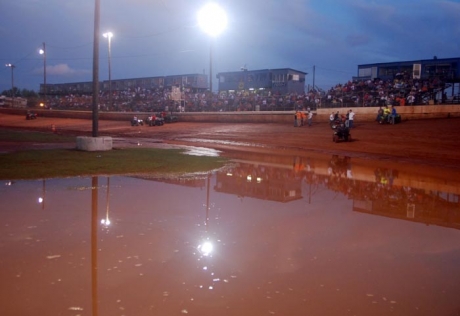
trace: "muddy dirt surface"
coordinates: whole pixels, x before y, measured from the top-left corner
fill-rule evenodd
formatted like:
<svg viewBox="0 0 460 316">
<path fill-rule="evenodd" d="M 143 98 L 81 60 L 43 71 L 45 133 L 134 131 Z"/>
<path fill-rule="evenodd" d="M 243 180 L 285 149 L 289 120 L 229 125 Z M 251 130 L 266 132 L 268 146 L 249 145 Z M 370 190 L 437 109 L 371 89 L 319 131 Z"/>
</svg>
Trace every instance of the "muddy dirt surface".
<svg viewBox="0 0 460 316">
<path fill-rule="evenodd" d="M 345 155 L 364 162 L 370 161 L 391 166 L 397 165 L 409 168 L 416 168 L 421 172 L 428 172 L 428 169 L 453 175 L 460 175 L 460 154 L 458 136 L 459 118 L 404 121 L 395 125 L 381 125 L 376 122 L 355 122 L 355 128 L 351 130 L 352 142 L 332 142 L 333 131 L 327 122 L 313 122 L 312 126 L 294 127 L 288 124 L 240 123 L 236 124 L 180 122 L 151 127 L 147 126 L 131 126 L 130 122 L 116 121 L 98 121 L 98 136 L 113 136 L 113 147 L 130 147 L 134 146 L 157 147 L 173 145 L 178 146 L 186 145 L 213 148 L 221 150 L 230 157 L 237 152 L 255 153 L 262 155 L 320 156 Z M 91 136 L 93 127 L 91 120 L 51 118 L 42 117 L 28 121 L 23 116 L 0 114 L 0 128 L 40 131 L 62 135 Z M 8 142 L 1 142 L 0 148 L 4 152 L 15 148 L 72 147 L 76 144 L 15 144 Z"/>
</svg>

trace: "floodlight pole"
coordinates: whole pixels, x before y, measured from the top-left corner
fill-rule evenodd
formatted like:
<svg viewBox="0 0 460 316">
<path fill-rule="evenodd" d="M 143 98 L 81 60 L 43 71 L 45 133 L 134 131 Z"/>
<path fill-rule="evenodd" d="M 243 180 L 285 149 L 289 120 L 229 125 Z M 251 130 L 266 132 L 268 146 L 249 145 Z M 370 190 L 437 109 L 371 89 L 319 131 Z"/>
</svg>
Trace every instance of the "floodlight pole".
<svg viewBox="0 0 460 316">
<path fill-rule="evenodd" d="M 109 88 L 109 111 L 112 107 L 112 97 L 111 78 L 111 38 L 113 37 L 113 33 L 111 32 L 107 32 L 103 34 L 104 37 L 108 39 L 108 62 Z"/>
<path fill-rule="evenodd" d="M 211 2 L 204 6 L 198 13 L 198 22 L 203 31 L 209 35 L 211 40 L 210 45 L 210 51 L 209 84 L 209 88 L 212 95 L 213 87 L 212 83 L 213 79 L 212 69 L 213 49 L 213 42 L 214 38 L 220 34 L 226 26 L 227 22 L 227 18 L 225 12 L 221 9 L 219 5 Z"/>
<path fill-rule="evenodd" d="M 212 74 L 213 55 L 213 38 L 211 38 L 210 47 L 210 67 L 209 65 L 210 73 L 209 71 L 210 79 L 210 87 L 211 97 L 213 89 L 212 91 L 213 86 L 212 81 L 213 81 Z"/>
<path fill-rule="evenodd" d="M 94 28 L 93 58 L 93 81 L 92 88 L 93 92 L 92 99 L 92 137 L 98 137 L 98 118 L 99 96 L 99 54 L 100 18 L 100 0 L 95 0 Z"/>
<path fill-rule="evenodd" d="M 14 87 L 14 68 L 16 67 L 15 65 L 10 63 L 5 65 L 6 67 L 10 67 L 11 69 L 11 83 L 12 87 L 11 91 L 12 97 L 12 107 L 14 107 L 15 100 Z"/>
<path fill-rule="evenodd" d="M 44 87 L 43 91 L 45 103 L 46 105 L 47 94 L 46 71 L 46 49 L 45 42 L 43 42 L 43 46 L 42 51 L 44 62 Z"/>
<path fill-rule="evenodd" d="M 112 35 L 110 33 L 108 36 L 108 61 L 109 87 L 109 102 L 110 110 L 112 107 L 112 97 L 111 78 L 111 39 Z"/>
</svg>

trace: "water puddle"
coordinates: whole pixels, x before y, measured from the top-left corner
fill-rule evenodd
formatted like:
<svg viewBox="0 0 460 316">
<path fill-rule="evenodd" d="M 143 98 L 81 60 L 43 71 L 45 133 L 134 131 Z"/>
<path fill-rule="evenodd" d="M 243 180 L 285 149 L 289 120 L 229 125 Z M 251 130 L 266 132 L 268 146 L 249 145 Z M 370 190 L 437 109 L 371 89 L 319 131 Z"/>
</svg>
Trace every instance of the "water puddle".
<svg viewBox="0 0 460 316">
<path fill-rule="evenodd" d="M 337 156 L 324 160 L 301 157 L 275 158 L 259 161 L 242 156 L 223 169 L 212 173 L 173 178 L 113 176 L 84 177 L 27 181 L 5 181 L 0 187 L 0 273 L 1 315 L 269 315 L 453 315 L 459 312 L 460 272 L 460 182 L 408 173 L 395 169 L 355 164 L 352 158 Z"/>
</svg>

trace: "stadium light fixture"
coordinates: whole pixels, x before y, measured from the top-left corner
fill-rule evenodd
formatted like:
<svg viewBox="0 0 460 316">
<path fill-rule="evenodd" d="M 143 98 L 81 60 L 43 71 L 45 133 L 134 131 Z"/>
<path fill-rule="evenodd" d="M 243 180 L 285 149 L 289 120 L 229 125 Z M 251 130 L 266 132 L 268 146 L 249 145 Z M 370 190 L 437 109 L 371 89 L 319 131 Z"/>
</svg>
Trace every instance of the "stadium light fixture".
<svg viewBox="0 0 460 316">
<path fill-rule="evenodd" d="M 211 37 L 210 52 L 210 69 L 209 73 L 210 87 L 210 91 L 212 94 L 212 67 L 213 59 L 212 55 L 213 45 L 213 39 L 220 35 L 227 27 L 227 16 L 225 11 L 216 3 L 211 2 L 205 5 L 198 13 L 198 23 L 201 29 L 207 34 Z"/>
</svg>

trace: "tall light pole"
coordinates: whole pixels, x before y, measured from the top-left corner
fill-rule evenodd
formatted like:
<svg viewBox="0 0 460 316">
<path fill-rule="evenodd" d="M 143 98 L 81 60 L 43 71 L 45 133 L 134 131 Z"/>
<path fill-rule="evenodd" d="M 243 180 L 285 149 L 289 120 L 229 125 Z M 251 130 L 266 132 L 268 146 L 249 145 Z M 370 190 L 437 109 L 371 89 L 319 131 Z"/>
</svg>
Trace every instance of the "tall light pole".
<svg viewBox="0 0 460 316">
<path fill-rule="evenodd" d="M 107 32 L 103 34 L 104 37 L 108 39 L 108 67 L 109 85 L 109 109 L 113 108 L 112 107 L 112 99 L 111 80 L 111 38 L 113 37 L 113 33 L 111 32 Z"/>
<path fill-rule="evenodd" d="M 213 39 L 223 32 L 227 25 L 227 16 L 224 10 L 217 4 L 211 2 L 204 6 L 198 13 L 198 22 L 202 30 L 206 33 L 211 37 L 210 52 L 210 69 L 209 73 L 210 79 L 210 91 L 212 95 L 212 67 L 213 59 L 212 55 L 213 47 Z"/>
<path fill-rule="evenodd" d="M 43 55 L 44 65 L 44 85 L 43 92 L 45 104 L 46 106 L 47 100 L 47 94 L 46 77 L 46 49 L 45 42 L 43 42 L 43 45 L 41 49 L 39 49 L 39 54 Z"/>
<path fill-rule="evenodd" d="M 4 65 L 7 67 L 10 67 L 11 69 L 11 76 L 12 92 L 12 107 L 14 107 L 14 103 L 15 99 L 14 101 L 15 96 L 14 91 L 14 69 L 16 66 L 10 63 Z"/>
<path fill-rule="evenodd" d="M 99 49 L 100 27 L 100 0 L 95 0 L 94 26 L 93 41 L 93 77 L 92 90 L 93 94 L 92 99 L 92 137 L 98 137 L 98 127 L 99 97 Z"/>
</svg>

